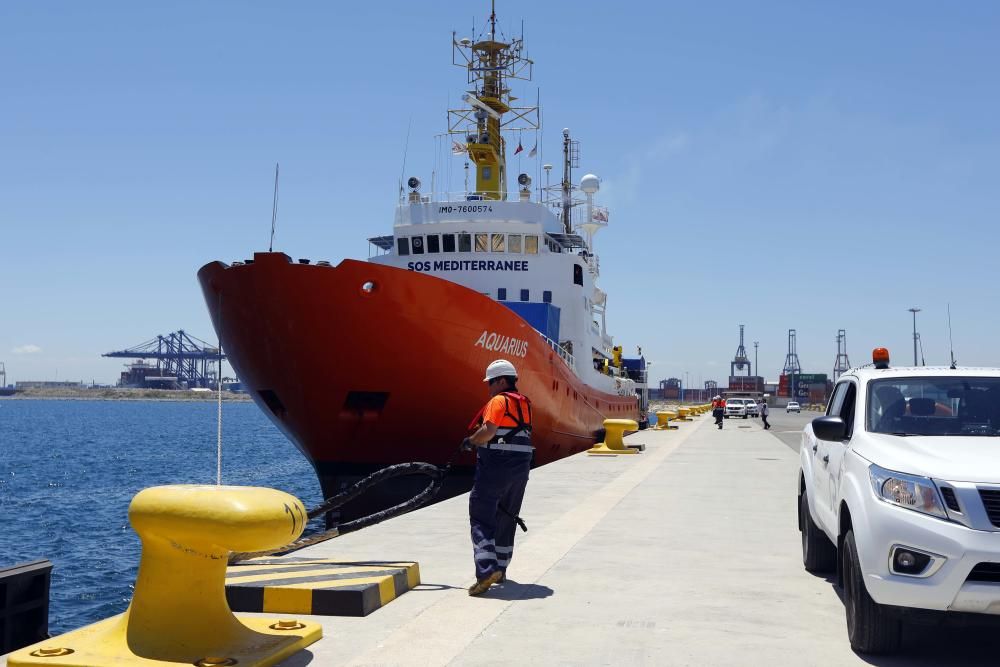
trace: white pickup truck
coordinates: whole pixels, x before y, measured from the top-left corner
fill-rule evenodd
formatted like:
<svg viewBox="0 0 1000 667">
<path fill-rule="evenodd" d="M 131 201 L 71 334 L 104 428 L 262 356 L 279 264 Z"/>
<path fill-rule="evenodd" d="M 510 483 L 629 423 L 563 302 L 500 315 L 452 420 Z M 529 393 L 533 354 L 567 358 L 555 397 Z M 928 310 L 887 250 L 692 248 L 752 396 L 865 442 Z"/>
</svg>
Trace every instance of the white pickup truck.
<svg viewBox="0 0 1000 667">
<path fill-rule="evenodd" d="M 726 401 L 724 414 L 725 418 L 740 417 L 745 419 L 748 417 L 746 405 L 747 399 L 741 398 L 727 398 Z"/>
<path fill-rule="evenodd" d="M 849 640 L 855 650 L 866 653 L 891 653 L 900 647 L 902 624 L 908 620 L 939 620 L 943 613 L 951 620 L 1000 623 L 1000 369 L 888 368 L 888 353 L 879 348 L 876 366 L 850 370 L 838 380 L 825 415 L 805 427 L 801 439 L 798 505 L 804 567 L 811 572 L 835 572 L 843 591 Z"/>
</svg>

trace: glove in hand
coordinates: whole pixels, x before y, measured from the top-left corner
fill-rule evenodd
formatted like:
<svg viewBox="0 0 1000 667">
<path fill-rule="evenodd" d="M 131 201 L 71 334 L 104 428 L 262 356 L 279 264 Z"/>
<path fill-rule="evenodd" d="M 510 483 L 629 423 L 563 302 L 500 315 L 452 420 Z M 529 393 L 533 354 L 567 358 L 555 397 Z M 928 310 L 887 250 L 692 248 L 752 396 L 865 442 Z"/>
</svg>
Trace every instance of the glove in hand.
<svg viewBox="0 0 1000 667">
<path fill-rule="evenodd" d="M 466 436 L 463 440 L 460 447 L 461 451 L 473 451 L 474 447 L 470 438 Z"/>
</svg>

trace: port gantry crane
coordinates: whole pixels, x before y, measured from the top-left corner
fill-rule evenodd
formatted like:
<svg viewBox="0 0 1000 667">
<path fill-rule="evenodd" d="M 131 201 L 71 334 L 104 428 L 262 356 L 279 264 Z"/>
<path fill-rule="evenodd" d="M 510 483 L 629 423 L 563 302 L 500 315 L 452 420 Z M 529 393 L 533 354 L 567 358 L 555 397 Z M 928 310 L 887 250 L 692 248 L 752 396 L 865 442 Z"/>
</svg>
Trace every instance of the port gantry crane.
<svg viewBox="0 0 1000 667">
<path fill-rule="evenodd" d="M 216 388 L 216 373 L 208 371 L 210 364 L 218 363 L 225 358 L 219 348 L 179 330 L 167 335 L 160 335 L 150 340 L 128 349 L 102 354 L 102 357 L 155 360 L 161 376 L 176 377 L 178 382 L 186 383 L 188 387 Z"/>
<path fill-rule="evenodd" d="M 744 344 L 744 324 L 739 324 L 740 336 L 739 345 L 734 359 L 731 363 L 731 369 L 730 376 L 735 377 L 735 370 L 742 370 L 746 365 L 747 369 L 747 377 L 752 376 L 752 365 L 748 358 Z"/>
<path fill-rule="evenodd" d="M 835 383 L 843 373 L 851 368 L 847 353 L 846 346 L 846 330 L 838 329 L 837 339 L 838 351 L 833 370 L 833 380 Z"/>
<path fill-rule="evenodd" d="M 796 334 L 796 329 L 788 329 L 788 350 L 784 367 L 783 374 L 789 376 L 789 386 L 790 398 L 794 400 L 796 398 L 795 387 L 796 376 L 801 374 L 801 367 L 797 353 Z"/>
</svg>

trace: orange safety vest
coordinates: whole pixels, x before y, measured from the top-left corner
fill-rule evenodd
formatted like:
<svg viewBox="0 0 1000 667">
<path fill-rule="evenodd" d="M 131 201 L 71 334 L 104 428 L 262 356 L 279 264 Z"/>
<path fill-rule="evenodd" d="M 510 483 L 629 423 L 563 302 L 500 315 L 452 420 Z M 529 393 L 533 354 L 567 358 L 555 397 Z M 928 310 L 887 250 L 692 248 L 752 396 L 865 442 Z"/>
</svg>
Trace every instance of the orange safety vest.
<svg viewBox="0 0 1000 667">
<path fill-rule="evenodd" d="M 497 396 L 503 396 L 505 404 L 505 411 L 495 435 L 487 444 L 487 448 L 514 451 L 529 451 L 533 448 L 531 440 L 531 405 L 528 398 L 516 392 L 500 392 Z M 470 431 L 482 425 L 484 413 L 489 404 L 489 400 L 478 413 L 469 425 Z"/>
</svg>

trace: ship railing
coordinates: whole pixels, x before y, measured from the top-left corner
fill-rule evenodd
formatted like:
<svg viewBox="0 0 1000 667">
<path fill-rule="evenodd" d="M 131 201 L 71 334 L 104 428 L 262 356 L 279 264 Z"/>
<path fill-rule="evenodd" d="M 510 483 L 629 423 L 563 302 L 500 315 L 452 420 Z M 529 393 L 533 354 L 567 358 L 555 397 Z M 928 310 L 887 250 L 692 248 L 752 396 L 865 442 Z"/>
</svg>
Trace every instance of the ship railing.
<svg viewBox="0 0 1000 667">
<path fill-rule="evenodd" d="M 487 201 L 521 201 L 521 190 L 515 185 L 506 191 L 506 196 L 500 191 L 442 191 L 432 190 L 428 192 L 408 190 L 401 191 L 398 200 L 399 204 L 414 203 L 462 202 Z M 608 207 L 596 205 L 589 208 L 590 214 L 588 219 L 587 200 L 575 196 L 571 199 L 570 218 L 571 227 L 575 227 L 590 222 L 604 226 L 608 224 L 610 215 Z M 561 197 L 551 197 L 545 191 L 529 190 L 528 201 L 544 204 L 554 209 L 554 213 L 561 216 L 563 205 Z"/>
<path fill-rule="evenodd" d="M 506 199 L 502 199 L 500 191 L 457 191 L 453 192 L 433 191 L 429 193 L 416 192 L 400 193 L 399 204 L 414 203 L 438 203 L 461 202 L 494 201 L 519 201 L 519 192 L 515 189 L 507 192 Z"/>
<path fill-rule="evenodd" d="M 559 356 L 575 373 L 575 360 L 573 355 L 565 350 L 560 344 L 545 336 L 539 332 L 539 334 L 546 342 Z"/>
<path fill-rule="evenodd" d="M 594 205 L 589 208 L 589 218 L 587 200 L 579 197 L 573 197 L 570 202 L 570 224 L 573 229 L 589 222 L 602 226 L 609 226 L 610 212 L 606 206 Z M 552 208 L 554 213 L 561 218 L 563 210 L 563 201 L 561 195 L 544 197 L 541 202 Z"/>
</svg>

